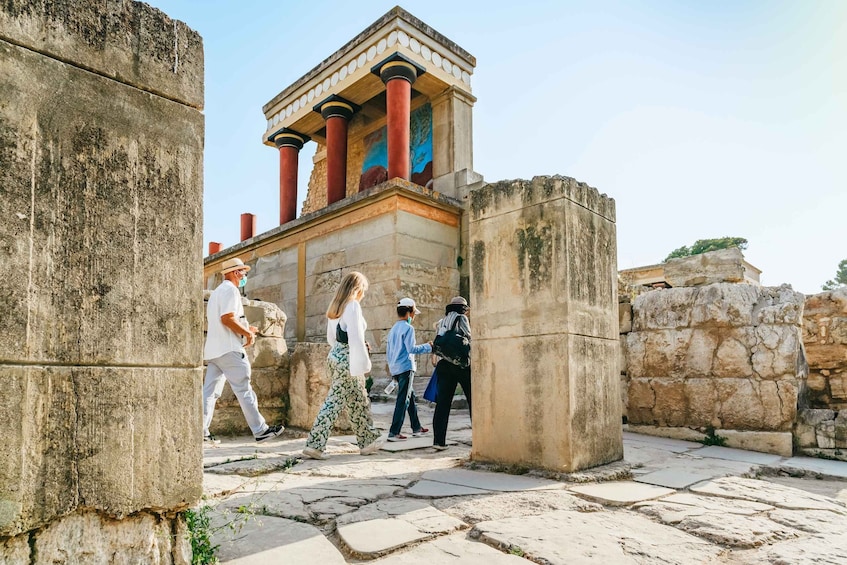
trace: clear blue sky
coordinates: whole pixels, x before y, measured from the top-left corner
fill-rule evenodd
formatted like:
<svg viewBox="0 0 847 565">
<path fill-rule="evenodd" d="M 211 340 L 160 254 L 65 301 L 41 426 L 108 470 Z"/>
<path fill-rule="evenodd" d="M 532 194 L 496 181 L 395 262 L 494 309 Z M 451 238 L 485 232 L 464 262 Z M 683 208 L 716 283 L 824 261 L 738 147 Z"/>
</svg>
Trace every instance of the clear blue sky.
<svg viewBox="0 0 847 565">
<path fill-rule="evenodd" d="M 400 5 L 475 55 L 478 64 L 474 76 L 474 166 L 489 181 L 553 174 L 572 175 L 616 199 L 619 269 L 658 263 L 672 250 L 705 237 L 742 236 L 750 241 L 746 259 L 763 270 L 763 284 L 789 283 L 804 293 L 817 293 L 847 254 L 847 1 L 530 1 L 517 2 L 410 0 Z M 392 2 L 294 1 L 153 0 L 149 3 L 196 29 L 204 38 L 206 61 L 204 251 L 211 240 L 230 246 L 238 242 L 240 213 L 257 213 L 260 234 L 278 223 L 278 152 L 260 143 L 266 124 L 260 107 L 396 4 Z M 301 153 L 300 199 L 304 198 L 315 144 L 308 144 Z"/>
</svg>

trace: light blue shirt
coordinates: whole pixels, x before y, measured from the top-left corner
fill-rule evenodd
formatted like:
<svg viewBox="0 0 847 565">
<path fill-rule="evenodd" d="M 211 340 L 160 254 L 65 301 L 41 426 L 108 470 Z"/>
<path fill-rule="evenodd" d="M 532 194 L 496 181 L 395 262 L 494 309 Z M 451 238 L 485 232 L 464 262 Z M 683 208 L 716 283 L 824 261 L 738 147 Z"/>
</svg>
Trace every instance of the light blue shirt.
<svg viewBox="0 0 847 565">
<path fill-rule="evenodd" d="M 426 353 L 431 353 L 431 346 L 427 343 L 415 345 L 415 331 L 412 325 L 405 320 L 398 320 L 389 332 L 386 349 L 386 356 L 389 367 L 390 374 L 394 376 L 410 370 L 416 371 L 416 364 L 414 355 Z"/>
</svg>

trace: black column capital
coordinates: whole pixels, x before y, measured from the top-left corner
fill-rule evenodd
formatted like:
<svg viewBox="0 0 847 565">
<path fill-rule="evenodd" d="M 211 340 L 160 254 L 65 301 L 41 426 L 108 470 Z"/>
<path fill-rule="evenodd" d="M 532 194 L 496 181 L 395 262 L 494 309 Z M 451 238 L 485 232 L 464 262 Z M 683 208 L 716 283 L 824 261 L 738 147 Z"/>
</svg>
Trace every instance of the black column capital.
<svg viewBox="0 0 847 565">
<path fill-rule="evenodd" d="M 340 96 L 333 94 L 321 101 L 313 107 L 313 111 L 320 113 L 325 120 L 334 116 L 338 116 L 348 120 L 352 117 L 354 113 L 358 112 L 362 107 Z"/>
<path fill-rule="evenodd" d="M 311 139 L 310 137 L 306 135 L 284 127 L 270 135 L 267 139 L 275 144 L 278 149 L 284 146 L 294 147 L 298 150 L 302 149 L 303 145 Z"/>
<path fill-rule="evenodd" d="M 426 72 L 425 68 L 399 53 L 395 52 L 371 68 L 371 72 L 380 77 L 384 84 L 393 79 L 398 78 L 404 79 L 413 84 L 417 78 Z"/>
</svg>

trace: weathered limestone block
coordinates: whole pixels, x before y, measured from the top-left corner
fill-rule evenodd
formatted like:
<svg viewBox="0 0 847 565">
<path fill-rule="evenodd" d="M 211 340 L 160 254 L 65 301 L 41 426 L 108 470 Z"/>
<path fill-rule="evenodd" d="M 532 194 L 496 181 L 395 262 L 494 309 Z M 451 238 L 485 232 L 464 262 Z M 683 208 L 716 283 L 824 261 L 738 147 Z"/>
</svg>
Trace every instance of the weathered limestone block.
<svg viewBox="0 0 847 565">
<path fill-rule="evenodd" d="M 20 367 L 7 370 L 4 382 L 8 394 L 0 396 L 0 419 L 4 440 L 0 445 L 0 459 L 5 463 L 0 469 L 0 536 L 14 535 L 42 525 L 81 506 L 100 510 L 111 515 L 121 517 L 146 508 L 179 510 L 196 501 L 202 493 L 202 449 L 197 422 L 202 420 L 200 393 L 200 370 L 123 368 Z"/>
<path fill-rule="evenodd" d="M 201 112 L 4 42 L 0 41 L 0 168 L 0 186 L 4 186 L 3 207 L 11 216 L 0 224 L 0 241 L 11 242 L 0 250 L 4 266 L 30 275 L 32 283 L 12 285 L 0 298 L 4 314 L 0 334 L 0 359 L 44 363 L 197 366 L 202 336 L 191 328 L 199 327 L 201 309 L 196 290 L 200 288 L 201 234 L 194 228 L 201 217 L 203 120 Z M 161 284 L 150 284 L 150 270 L 156 266 Z M 111 8 L 130 3 L 113 2 Z"/>
<path fill-rule="evenodd" d="M 847 407 L 847 287 L 806 297 L 803 319 L 803 329 L 802 336 L 809 368 L 807 384 L 809 390 L 808 401 L 810 406 L 821 408 L 830 407 L 838 409 Z"/>
<path fill-rule="evenodd" d="M 718 283 L 694 288 L 672 288 L 639 295 L 633 302 L 633 331 L 626 335 L 626 371 L 630 379 L 628 415 L 630 423 L 636 425 L 705 428 L 711 427 L 730 430 L 784 433 L 792 429 L 797 407 L 800 383 L 807 371 L 803 354 L 799 321 L 802 315 L 804 297 L 787 286 L 763 287 L 747 284 Z M 784 439 L 779 439 L 778 444 L 784 448 Z"/>
<path fill-rule="evenodd" d="M 116 563 L 141 563 L 157 565 L 169 565 L 173 562 L 174 540 L 170 521 L 148 513 L 144 513 L 120 520 L 108 519 L 91 511 L 64 517 L 37 534 L 34 542 L 36 559 L 32 565 L 48 565 L 56 563 L 84 563 L 94 565 L 110 565 Z"/>
<path fill-rule="evenodd" d="M 31 552 L 29 544 L 29 537 L 25 535 L 0 540 L 0 565 L 21 565 L 25 564 L 29 565 Z"/>
<path fill-rule="evenodd" d="M 41 527 L 43 537 L 64 517 L 81 507 L 115 517 L 177 511 L 197 501 L 201 495 L 200 384 L 202 310 L 198 294 L 201 283 L 201 233 L 203 124 L 202 105 L 202 48 L 199 35 L 145 4 L 121 0 L 109 2 L 25 2 L 14 0 L 0 4 L 0 207 L 7 217 L 0 224 L 0 261 L 7 270 L 28 275 L 0 293 L 0 356 L 5 390 L 0 406 L 0 536 L 18 535 Z M 46 549 L 38 558 L 55 562 Z"/>
<path fill-rule="evenodd" d="M 554 176 L 489 184 L 471 192 L 470 252 L 474 342 L 472 352 L 475 403 L 472 458 L 572 471 L 621 459 L 622 455 L 618 354 L 620 334 L 615 257 L 614 201 L 572 178 Z"/>
<path fill-rule="evenodd" d="M 268 368 L 277 368 L 287 373 L 288 365 L 288 347 L 284 338 L 280 337 L 265 337 L 259 336 L 252 347 L 245 348 L 249 360 L 253 369 Z"/>
<path fill-rule="evenodd" d="M 115 80 L 198 109 L 203 107 L 203 74 L 204 64 L 202 38 L 185 24 L 144 3 L 122 0 L 110 2 L 107 10 L 99 2 L 8 0 L 0 12 L 0 39 L 21 45 L 59 60 L 72 59 L 77 66 L 91 69 Z"/>
<path fill-rule="evenodd" d="M 639 425 L 704 428 L 708 427 L 740 430 L 787 431 L 792 428 L 797 402 L 797 388 L 793 382 L 785 380 L 775 382 L 741 378 L 654 379 L 630 378 L 628 394 L 629 400 L 628 410 L 629 422 Z"/>
<path fill-rule="evenodd" d="M 730 248 L 669 260 L 664 266 L 665 280 L 673 287 L 691 287 L 726 282 L 738 283 L 744 281 L 744 256 L 739 248 Z"/>
<path fill-rule="evenodd" d="M 255 300 L 249 300 L 245 299 L 243 302 L 245 315 L 250 325 L 258 328 L 258 335 L 264 337 L 276 337 L 280 338 L 284 337 L 285 325 L 287 320 L 287 316 L 276 304 Z"/>
<path fill-rule="evenodd" d="M 289 397 L 290 407 L 288 415 L 288 425 L 307 430 L 311 428 L 322 404 L 326 397 L 331 383 L 326 370 L 326 361 L 330 348 L 329 344 L 311 343 L 298 343 L 293 350 L 291 357 L 291 373 L 289 389 Z M 341 430 L 350 430 L 351 426 L 345 409 L 336 422 L 335 428 Z"/>
<path fill-rule="evenodd" d="M 619 332 L 622 334 L 632 331 L 632 307 L 631 303 L 627 301 L 628 302 L 619 302 Z"/>
</svg>

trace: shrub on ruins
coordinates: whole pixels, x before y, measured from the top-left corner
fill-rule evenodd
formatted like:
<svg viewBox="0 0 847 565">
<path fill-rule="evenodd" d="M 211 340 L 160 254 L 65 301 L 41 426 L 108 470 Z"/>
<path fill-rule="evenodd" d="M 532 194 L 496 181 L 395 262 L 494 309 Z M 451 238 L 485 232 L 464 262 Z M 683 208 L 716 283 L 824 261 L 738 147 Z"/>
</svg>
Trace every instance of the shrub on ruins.
<svg viewBox="0 0 847 565">
<path fill-rule="evenodd" d="M 718 250 L 736 247 L 742 250 L 747 249 L 748 241 L 746 238 L 738 237 L 724 237 L 720 238 L 697 240 L 691 247 L 683 246 L 672 251 L 662 262 L 666 262 L 672 259 L 690 256 Z"/>
<path fill-rule="evenodd" d="M 821 286 L 824 291 L 834 290 L 843 286 L 847 286 L 847 258 L 839 262 L 837 272 L 835 278 L 827 281 Z"/>
</svg>

